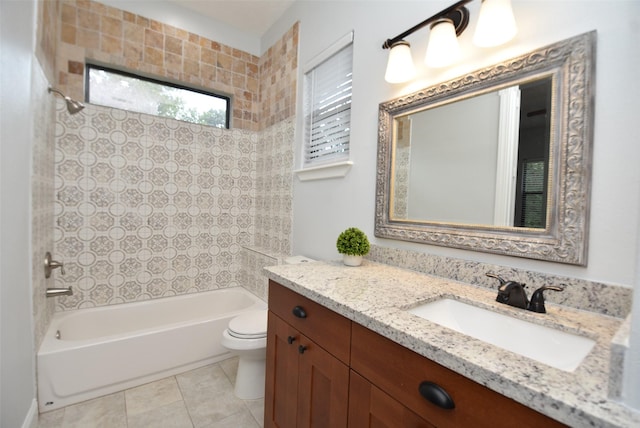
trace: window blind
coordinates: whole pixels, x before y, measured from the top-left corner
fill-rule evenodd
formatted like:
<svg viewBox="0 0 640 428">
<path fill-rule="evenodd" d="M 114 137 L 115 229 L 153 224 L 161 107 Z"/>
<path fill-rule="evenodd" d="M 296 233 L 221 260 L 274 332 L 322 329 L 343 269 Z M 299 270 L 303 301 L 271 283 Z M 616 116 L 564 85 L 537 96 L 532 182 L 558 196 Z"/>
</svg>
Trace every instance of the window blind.
<svg viewBox="0 0 640 428">
<path fill-rule="evenodd" d="M 350 43 L 314 67 L 305 74 L 305 143 L 303 153 L 303 167 L 315 166 L 322 163 L 337 162 L 349 158 L 350 123 L 351 113 L 352 75 L 353 44 Z"/>
<path fill-rule="evenodd" d="M 522 194 L 523 204 L 521 218 L 521 225 L 525 227 L 545 228 L 545 209 L 544 192 L 545 188 L 544 165 L 544 161 L 525 161 L 523 165 L 523 175 Z"/>
</svg>

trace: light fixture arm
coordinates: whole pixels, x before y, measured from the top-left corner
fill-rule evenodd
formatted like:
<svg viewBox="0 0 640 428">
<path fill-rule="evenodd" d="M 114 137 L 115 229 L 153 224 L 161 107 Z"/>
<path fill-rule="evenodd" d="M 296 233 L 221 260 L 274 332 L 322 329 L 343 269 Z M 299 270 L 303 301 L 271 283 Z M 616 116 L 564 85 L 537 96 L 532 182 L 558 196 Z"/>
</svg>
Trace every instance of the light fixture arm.
<svg viewBox="0 0 640 428">
<path fill-rule="evenodd" d="M 411 28 L 393 38 L 386 40 L 382 46 L 383 49 L 389 49 L 394 44 L 404 39 L 416 31 L 440 19 L 445 18 L 451 19 L 453 21 L 456 32 L 458 36 L 466 29 L 469 21 L 469 10 L 464 6 L 474 0 L 461 0 L 437 13 Z"/>
</svg>

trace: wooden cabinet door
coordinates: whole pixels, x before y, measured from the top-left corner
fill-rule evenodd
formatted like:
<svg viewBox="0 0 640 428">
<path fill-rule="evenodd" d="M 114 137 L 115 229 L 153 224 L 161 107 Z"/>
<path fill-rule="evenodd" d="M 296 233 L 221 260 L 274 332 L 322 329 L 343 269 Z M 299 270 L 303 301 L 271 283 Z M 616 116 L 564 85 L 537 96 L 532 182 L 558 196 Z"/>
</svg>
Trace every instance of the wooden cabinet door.
<svg viewBox="0 0 640 428">
<path fill-rule="evenodd" d="M 349 367 L 314 342 L 302 335 L 299 348 L 298 418 L 296 426 L 300 428 L 346 428 L 348 419 Z"/>
<path fill-rule="evenodd" d="M 408 428 L 435 428 L 434 426 L 423 419 L 399 402 L 372 384 L 367 380 L 355 372 L 351 370 L 350 379 L 350 387 L 349 394 L 350 398 L 349 407 L 349 428 L 395 428 L 399 427 Z"/>
<path fill-rule="evenodd" d="M 265 391 L 265 427 L 291 428 L 296 426 L 298 390 L 299 354 L 297 349 L 300 339 L 300 333 L 271 312 L 269 312 L 268 319 Z"/>
<path fill-rule="evenodd" d="M 267 347 L 265 405 L 265 427 L 290 428 L 338 428 L 347 427 L 349 377 L 349 368 L 343 363 L 273 313 L 269 311 L 267 338 Z"/>
</svg>

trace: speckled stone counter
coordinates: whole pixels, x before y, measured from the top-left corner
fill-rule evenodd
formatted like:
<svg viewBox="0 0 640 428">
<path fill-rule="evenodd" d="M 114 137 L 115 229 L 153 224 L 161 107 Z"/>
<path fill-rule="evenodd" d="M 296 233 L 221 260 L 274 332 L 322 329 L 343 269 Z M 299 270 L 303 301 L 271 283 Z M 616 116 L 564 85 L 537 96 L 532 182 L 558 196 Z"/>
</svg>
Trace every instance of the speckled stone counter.
<svg viewBox="0 0 640 428">
<path fill-rule="evenodd" d="M 295 265 L 281 265 L 264 268 L 269 278 L 398 343 L 452 370 L 540 412 L 574 427 L 640 427 L 640 414 L 608 398 L 611 340 L 624 320 L 547 303 L 547 314 L 538 314 L 495 302 L 496 293 L 490 290 L 365 260 L 362 266 L 356 268 L 344 266 L 341 262 L 314 262 Z M 575 371 L 567 372 L 537 362 L 446 328 L 406 312 L 409 308 L 444 297 L 449 297 L 529 321 L 595 339 L 596 345 Z"/>
</svg>

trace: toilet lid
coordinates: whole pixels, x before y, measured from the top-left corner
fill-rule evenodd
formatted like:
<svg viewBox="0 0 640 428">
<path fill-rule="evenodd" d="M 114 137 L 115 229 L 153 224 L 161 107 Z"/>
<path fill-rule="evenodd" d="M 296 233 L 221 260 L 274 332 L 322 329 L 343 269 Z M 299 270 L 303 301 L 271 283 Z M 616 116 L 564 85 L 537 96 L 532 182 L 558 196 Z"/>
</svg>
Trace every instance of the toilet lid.
<svg viewBox="0 0 640 428">
<path fill-rule="evenodd" d="M 241 338 L 259 338 L 266 337 L 267 327 L 267 310 L 256 310 L 247 312 L 234 318 L 229 322 L 228 331 L 231 336 Z"/>
</svg>

